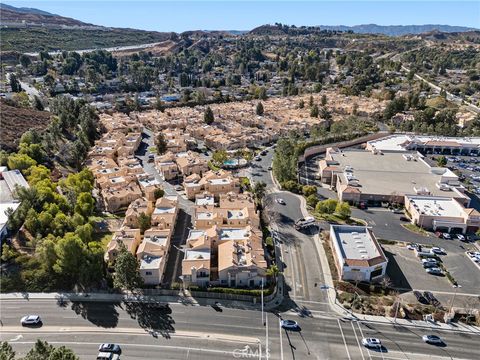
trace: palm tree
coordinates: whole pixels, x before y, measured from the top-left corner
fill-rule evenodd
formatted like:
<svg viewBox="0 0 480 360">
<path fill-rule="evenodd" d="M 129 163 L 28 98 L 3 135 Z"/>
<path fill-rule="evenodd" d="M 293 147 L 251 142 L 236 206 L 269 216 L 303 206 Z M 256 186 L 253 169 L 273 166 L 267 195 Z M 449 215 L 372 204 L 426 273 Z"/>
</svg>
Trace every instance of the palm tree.
<svg viewBox="0 0 480 360">
<path fill-rule="evenodd" d="M 265 183 L 260 181 L 260 182 L 255 183 L 254 187 L 253 187 L 252 191 L 257 202 L 257 204 L 260 204 L 262 200 L 265 195 L 266 189 L 266 185 Z"/>
</svg>

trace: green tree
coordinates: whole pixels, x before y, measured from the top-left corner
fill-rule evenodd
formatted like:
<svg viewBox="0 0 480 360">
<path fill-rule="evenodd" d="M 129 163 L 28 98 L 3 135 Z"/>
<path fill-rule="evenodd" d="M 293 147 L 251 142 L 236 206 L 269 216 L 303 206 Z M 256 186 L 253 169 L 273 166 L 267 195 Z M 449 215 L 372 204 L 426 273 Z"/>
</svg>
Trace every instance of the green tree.
<svg viewBox="0 0 480 360">
<path fill-rule="evenodd" d="M 256 113 L 258 116 L 262 116 L 264 113 L 264 108 L 262 103 L 260 102 L 259 102 L 256 107 Z"/>
<path fill-rule="evenodd" d="M 351 217 L 351 210 L 350 205 L 346 202 L 341 201 L 339 202 L 338 202 L 335 209 L 335 213 L 341 218 L 345 220 Z"/>
<path fill-rule="evenodd" d="M 309 105 L 311 108 L 314 104 L 314 99 L 312 95 L 310 95 L 309 100 Z"/>
<path fill-rule="evenodd" d="M 95 201 L 91 194 L 87 192 L 81 192 L 77 197 L 77 201 L 75 205 L 75 212 L 80 213 L 83 217 L 87 218 L 92 215 L 95 207 Z"/>
<path fill-rule="evenodd" d="M 204 113 L 204 121 L 207 125 L 211 125 L 214 121 L 214 116 L 213 112 L 209 106 L 208 105 Z"/>
<path fill-rule="evenodd" d="M 0 360 L 14 360 L 15 358 L 15 351 L 14 353 L 12 346 L 7 342 L 5 341 L 0 343 Z"/>
<path fill-rule="evenodd" d="M 298 104 L 299 109 L 303 109 L 305 105 L 304 102 L 304 101 L 302 98 L 299 102 L 299 106 Z"/>
<path fill-rule="evenodd" d="M 28 352 L 26 356 L 23 360 L 49 360 L 50 355 L 52 352 L 54 348 L 53 346 L 49 344 L 45 341 L 37 340 L 37 341 L 32 349 Z"/>
<path fill-rule="evenodd" d="M 22 67 L 26 68 L 31 65 L 31 61 L 30 57 L 24 54 L 23 54 L 19 56 L 19 61 L 22 66 Z"/>
<path fill-rule="evenodd" d="M 446 157 L 442 155 L 437 158 L 437 166 L 441 167 L 445 167 L 447 165 L 447 161 Z"/>
<path fill-rule="evenodd" d="M 22 88 L 15 74 L 11 73 L 9 76 L 9 82 L 11 89 L 12 92 L 17 93 L 22 91 Z"/>
<path fill-rule="evenodd" d="M 252 193 L 253 193 L 256 200 L 258 204 L 261 203 L 262 200 L 265 195 L 266 189 L 266 185 L 264 182 L 260 181 L 255 183 L 252 189 Z"/>
<path fill-rule="evenodd" d="M 156 147 L 157 151 L 157 154 L 160 155 L 164 154 L 167 150 L 167 146 L 168 144 L 163 133 L 161 131 L 157 136 L 155 140 Z"/>
<path fill-rule="evenodd" d="M 117 288 L 131 290 L 141 287 L 143 282 L 139 272 L 139 268 L 137 260 L 134 255 L 129 252 L 126 247 L 122 244 L 117 258 L 114 267 L 115 271 L 114 280 L 114 287 Z"/>
<path fill-rule="evenodd" d="M 319 201 L 316 206 L 315 209 L 318 213 L 323 214 L 333 214 L 336 210 L 336 206 L 337 208 L 338 201 L 334 199 L 326 199 L 328 200 Z"/>
<path fill-rule="evenodd" d="M 79 357 L 75 355 L 75 354 L 72 350 L 65 347 L 66 346 L 62 346 L 54 349 L 51 353 L 48 359 L 49 360 L 79 360 Z"/>
<path fill-rule="evenodd" d="M 42 102 L 39 97 L 35 95 L 34 98 L 33 103 L 33 107 L 37 110 L 42 111 L 44 110 L 44 106 Z"/>
<path fill-rule="evenodd" d="M 326 107 L 322 107 L 320 113 L 320 117 L 325 120 L 330 121 L 332 118 L 332 116 L 330 112 Z"/>
<path fill-rule="evenodd" d="M 311 107 L 310 112 L 310 116 L 316 118 L 319 116 L 319 109 L 317 105 L 315 104 Z"/>
<path fill-rule="evenodd" d="M 83 241 L 76 235 L 72 233 L 68 233 L 56 243 L 54 248 L 57 259 L 52 269 L 64 280 L 66 284 L 76 284 L 79 278 L 81 269 L 84 269 L 84 263 L 87 251 L 87 247 Z"/>
<path fill-rule="evenodd" d="M 151 227 L 151 216 L 148 215 L 142 212 L 139 216 L 138 219 L 139 228 L 141 232 L 142 236 L 143 235 L 145 231 Z"/>
<path fill-rule="evenodd" d="M 278 266 L 275 264 L 271 265 L 270 266 L 266 271 L 266 275 L 271 278 L 276 278 L 276 277 L 280 272 Z"/>
<path fill-rule="evenodd" d="M 164 190 L 160 188 L 156 188 L 158 189 L 155 189 L 154 194 L 155 200 L 156 200 L 164 196 Z"/>
<path fill-rule="evenodd" d="M 224 162 L 228 159 L 228 155 L 226 151 L 224 150 L 216 150 L 212 155 L 212 159 L 218 166 L 223 165 Z"/>
</svg>

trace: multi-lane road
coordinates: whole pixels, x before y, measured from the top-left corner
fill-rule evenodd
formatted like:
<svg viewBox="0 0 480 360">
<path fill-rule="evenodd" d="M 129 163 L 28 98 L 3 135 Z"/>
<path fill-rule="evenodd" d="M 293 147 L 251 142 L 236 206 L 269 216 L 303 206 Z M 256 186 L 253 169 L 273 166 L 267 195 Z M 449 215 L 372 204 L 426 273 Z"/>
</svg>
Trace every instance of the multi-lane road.
<svg viewBox="0 0 480 360">
<path fill-rule="evenodd" d="M 23 356 L 38 338 L 46 340 L 57 346 L 62 345 L 70 347 L 83 359 L 95 359 L 99 342 L 115 342 L 122 346 L 124 359 L 233 359 L 238 358 L 261 359 L 396 359 L 474 359 L 480 335 L 455 331 L 446 331 L 363 321 L 350 321 L 331 311 L 325 294 L 320 287 L 323 282 L 323 276 L 313 236 L 293 230 L 293 222 L 302 215 L 300 200 L 292 194 L 276 191 L 268 169 L 273 155 L 271 149 L 268 155 L 256 162 L 250 173 L 252 181 L 264 181 L 267 185 L 266 203 L 272 213 L 273 228 L 277 230 L 283 258 L 286 285 L 284 302 L 275 310 L 265 314 L 266 326 L 263 325 L 261 312 L 258 307 L 246 306 L 242 309 L 230 307 L 228 302 L 219 307 L 212 306 L 213 300 L 196 303 L 184 302 L 174 302 L 165 307 L 160 304 L 134 304 L 84 301 L 80 302 L 69 302 L 61 307 L 55 299 L 32 299 L 1 300 L 0 305 L 0 340 L 10 342 L 19 356 Z M 18 323 L 23 314 L 40 313 L 44 323 L 40 328 L 22 328 Z M 363 337 L 379 337 L 385 346 L 383 351 L 368 350 L 360 345 Z M 421 336 L 429 333 L 441 335 L 447 347 L 436 347 L 422 343 Z M 290 332 L 280 329 L 279 318 L 295 319 L 299 324 L 302 331 Z M 287 205 L 280 205 L 274 200 L 279 197 L 283 198 Z"/>
</svg>

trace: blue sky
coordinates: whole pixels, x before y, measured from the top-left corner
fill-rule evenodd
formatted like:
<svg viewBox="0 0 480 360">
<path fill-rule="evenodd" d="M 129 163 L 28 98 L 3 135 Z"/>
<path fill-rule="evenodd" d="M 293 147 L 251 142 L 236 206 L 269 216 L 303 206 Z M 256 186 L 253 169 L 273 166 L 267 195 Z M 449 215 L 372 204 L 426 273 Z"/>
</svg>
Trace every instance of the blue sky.
<svg viewBox="0 0 480 360">
<path fill-rule="evenodd" d="M 106 0 L 102 1 L 84 0 L 65 0 L 61 1 L 39 0 L 1 0 L 2 2 L 15 6 L 33 7 L 93 24 L 117 27 L 128 27 L 149 30 L 165 31 L 206 30 L 248 30 L 263 24 L 279 22 L 286 24 L 305 25 L 353 25 L 373 23 L 384 25 L 443 24 L 475 27 L 480 29 L 480 1 L 445 1 L 439 0 L 415 1 L 411 0 L 397 1 L 392 0 L 374 1 L 345 1 L 341 0 L 333 1 L 312 0 L 308 1 L 278 1 L 268 0 L 264 1 L 244 0 L 205 1 L 201 0 L 186 1 L 140 0 Z"/>
</svg>

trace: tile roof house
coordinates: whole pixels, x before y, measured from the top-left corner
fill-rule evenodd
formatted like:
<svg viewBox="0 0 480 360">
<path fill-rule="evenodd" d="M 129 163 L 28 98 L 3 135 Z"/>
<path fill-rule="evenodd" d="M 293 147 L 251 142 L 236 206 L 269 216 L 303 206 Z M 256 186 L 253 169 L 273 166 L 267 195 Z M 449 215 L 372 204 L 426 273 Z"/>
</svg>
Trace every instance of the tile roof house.
<svg viewBox="0 0 480 360">
<path fill-rule="evenodd" d="M 170 245 L 171 234 L 172 234 L 171 230 L 161 230 L 156 228 L 152 228 L 145 231 L 143 240 L 138 247 L 136 254 L 138 260 L 140 264 L 139 267 L 140 276 L 141 276 L 145 285 L 158 285 L 162 283 L 164 273 Z"/>
<path fill-rule="evenodd" d="M 137 248 L 141 241 L 140 229 L 122 229 L 117 231 L 116 231 L 107 246 L 107 250 L 105 256 L 105 260 L 109 262 L 114 262 L 119 253 L 122 244 L 126 247 L 128 251 L 135 255 Z"/>
<path fill-rule="evenodd" d="M 125 216 L 122 227 L 135 228 L 139 228 L 138 221 L 140 214 L 150 215 L 152 209 L 151 208 L 148 201 L 144 198 L 139 198 L 132 202 L 131 202 L 126 211 Z"/>
<path fill-rule="evenodd" d="M 155 204 L 151 218 L 151 225 L 160 229 L 173 229 L 174 227 L 178 212 L 178 208 L 177 205 L 178 201 L 176 197 L 171 197 L 165 196 L 158 199 Z"/>
<path fill-rule="evenodd" d="M 230 172 L 223 170 L 217 171 L 209 171 L 201 178 L 196 173 L 184 179 L 184 186 L 187 198 L 193 200 L 196 195 L 204 191 L 211 193 L 216 197 L 223 193 L 236 192 L 240 191 L 239 179 L 232 176 Z"/>
</svg>

